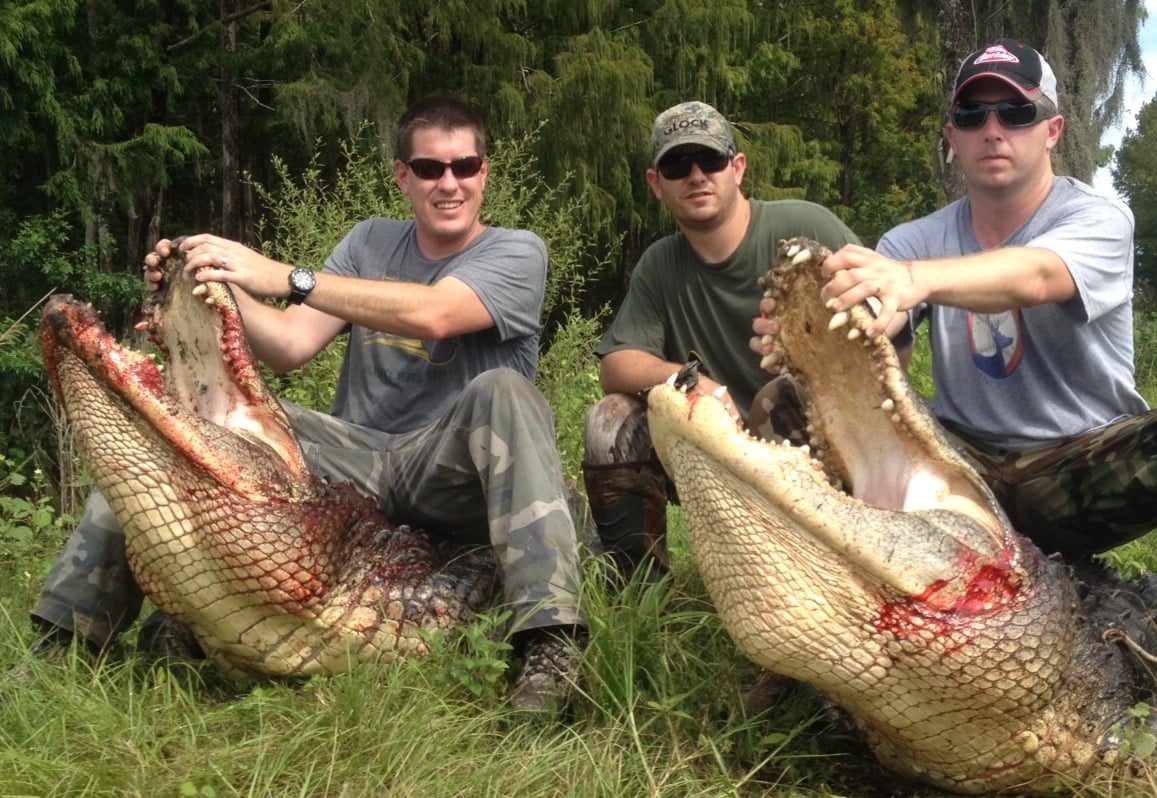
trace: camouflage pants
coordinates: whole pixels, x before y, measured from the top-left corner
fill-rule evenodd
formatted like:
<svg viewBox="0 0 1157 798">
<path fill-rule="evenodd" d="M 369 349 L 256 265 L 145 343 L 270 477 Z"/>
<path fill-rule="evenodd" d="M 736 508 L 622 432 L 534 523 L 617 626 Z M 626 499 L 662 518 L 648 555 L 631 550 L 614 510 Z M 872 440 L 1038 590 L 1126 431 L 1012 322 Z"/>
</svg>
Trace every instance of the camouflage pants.
<svg viewBox="0 0 1157 798">
<path fill-rule="evenodd" d="M 386 517 L 439 533 L 463 545 L 488 544 L 494 548 L 502 571 L 505 605 L 512 610 L 511 631 L 546 627 L 586 625 L 577 604 L 581 577 L 576 537 L 558 456 L 550 407 L 531 382 L 510 369 L 489 370 L 470 383 L 444 417 L 424 428 L 404 434 L 388 434 L 283 402 L 312 473 L 332 481 L 352 481 L 362 492 L 377 497 Z M 94 492 L 45 585 L 32 617 L 72 631 L 97 646 L 106 646 L 136 619 L 143 597 L 126 563 L 124 535 L 103 497 Z"/>
<path fill-rule="evenodd" d="M 1108 550 L 1142 535 L 1157 526 L 1157 411 L 1129 418 L 1102 429 L 1027 452 L 1009 452 L 997 449 L 950 427 L 950 435 L 993 490 L 1015 529 L 1034 541 L 1046 553 L 1058 552 L 1067 557 L 1080 557 Z"/>
</svg>

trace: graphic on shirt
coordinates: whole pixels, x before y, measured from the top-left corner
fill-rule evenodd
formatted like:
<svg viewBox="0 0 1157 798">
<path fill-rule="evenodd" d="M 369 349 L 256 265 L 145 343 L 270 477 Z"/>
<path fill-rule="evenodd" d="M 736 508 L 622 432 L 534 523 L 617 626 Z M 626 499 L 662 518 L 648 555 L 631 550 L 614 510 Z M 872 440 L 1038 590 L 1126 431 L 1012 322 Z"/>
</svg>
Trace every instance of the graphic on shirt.
<svg viewBox="0 0 1157 798">
<path fill-rule="evenodd" d="M 982 373 L 995 379 L 1005 379 L 1014 372 L 1023 354 L 1022 318 L 1019 308 L 994 314 L 968 313 L 967 322 L 970 352 L 973 362 Z"/>
<path fill-rule="evenodd" d="M 444 365 L 452 361 L 459 351 L 461 344 L 458 338 L 438 340 L 425 340 L 406 338 L 385 333 L 377 333 L 366 337 L 365 346 L 383 345 L 394 347 L 437 366 Z"/>
</svg>

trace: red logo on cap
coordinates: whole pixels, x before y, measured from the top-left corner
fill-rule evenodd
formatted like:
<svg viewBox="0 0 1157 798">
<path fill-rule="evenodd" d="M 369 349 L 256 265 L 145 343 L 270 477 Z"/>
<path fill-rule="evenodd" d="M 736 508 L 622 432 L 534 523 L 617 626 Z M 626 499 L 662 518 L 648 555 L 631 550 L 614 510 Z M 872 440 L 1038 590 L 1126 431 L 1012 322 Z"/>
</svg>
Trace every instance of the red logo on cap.
<svg viewBox="0 0 1157 798">
<path fill-rule="evenodd" d="M 977 57 L 973 63 L 978 65 L 981 64 L 994 62 L 1015 63 L 1019 63 L 1019 59 L 1002 45 L 998 44 L 987 48 L 981 55 Z"/>
</svg>

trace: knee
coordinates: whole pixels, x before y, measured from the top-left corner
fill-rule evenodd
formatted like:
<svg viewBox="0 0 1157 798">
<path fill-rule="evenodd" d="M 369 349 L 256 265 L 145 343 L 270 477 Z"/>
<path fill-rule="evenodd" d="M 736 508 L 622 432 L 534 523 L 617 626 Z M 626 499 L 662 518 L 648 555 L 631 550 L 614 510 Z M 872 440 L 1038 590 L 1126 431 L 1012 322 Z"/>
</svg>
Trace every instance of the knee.
<svg viewBox="0 0 1157 798">
<path fill-rule="evenodd" d="M 519 372 L 509 367 L 500 367 L 483 372 L 470 381 L 463 392 L 463 396 L 494 401 L 528 403 L 533 405 L 541 403 L 545 405 L 545 399 L 532 381 Z"/>
<path fill-rule="evenodd" d="M 620 393 L 613 393 L 606 396 L 592 407 L 587 415 L 584 427 L 585 462 L 590 465 L 597 465 L 650 460 L 655 458 L 648 427 L 645 401 L 639 396 Z"/>
</svg>

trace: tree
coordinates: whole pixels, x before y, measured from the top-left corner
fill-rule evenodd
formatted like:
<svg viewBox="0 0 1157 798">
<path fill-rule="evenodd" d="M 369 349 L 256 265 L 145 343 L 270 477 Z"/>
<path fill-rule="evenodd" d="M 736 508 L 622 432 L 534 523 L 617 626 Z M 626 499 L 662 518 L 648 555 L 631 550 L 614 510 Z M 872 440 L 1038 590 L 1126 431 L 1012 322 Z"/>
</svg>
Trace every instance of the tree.
<svg viewBox="0 0 1157 798">
<path fill-rule="evenodd" d="M 1127 202 L 1133 212 L 1135 220 L 1134 244 L 1135 248 L 1135 281 L 1150 292 L 1157 288 L 1157 96 L 1143 106 L 1137 116 L 1137 126 L 1126 133 L 1117 152 L 1111 171 L 1114 188 Z"/>
</svg>

